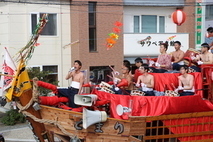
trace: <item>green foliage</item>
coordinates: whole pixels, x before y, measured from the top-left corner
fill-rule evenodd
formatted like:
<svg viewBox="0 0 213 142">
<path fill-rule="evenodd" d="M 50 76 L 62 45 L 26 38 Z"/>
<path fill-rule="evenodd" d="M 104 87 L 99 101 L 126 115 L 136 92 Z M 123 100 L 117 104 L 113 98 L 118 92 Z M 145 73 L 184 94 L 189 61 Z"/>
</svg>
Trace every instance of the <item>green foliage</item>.
<svg viewBox="0 0 213 142">
<path fill-rule="evenodd" d="M 12 110 L 7 111 L 5 117 L 4 115 L 1 119 L 1 122 L 6 125 L 14 125 L 18 123 L 24 123 L 26 120 L 23 114 L 19 113 L 18 110 L 10 109 Z"/>
<path fill-rule="evenodd" d="M 35 77 L 36 77 L 41 81 L 53 84 L 54 85 L 58 85 L 58 81 L 56 81 L 52 78 L 51 78 L 50 74 L 52 73 L 49 71 L 40 71 L 40 68 L 29 68 L 27 69 L 28 71 L 29 77 L 31 80 Z M 41 95 L 46 95 L 50 92 L 52 91 L 45 88 L 39 87 L 38 90 L 39 91 Z"/>
</svg>

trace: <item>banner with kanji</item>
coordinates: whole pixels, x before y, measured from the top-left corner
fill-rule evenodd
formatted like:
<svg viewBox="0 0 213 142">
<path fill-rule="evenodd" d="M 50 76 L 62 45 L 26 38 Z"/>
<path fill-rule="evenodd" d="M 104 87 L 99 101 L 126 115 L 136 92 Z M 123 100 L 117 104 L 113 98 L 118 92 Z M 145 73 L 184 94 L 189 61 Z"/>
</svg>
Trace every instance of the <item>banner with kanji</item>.
<svg viewBox="0 0 213 142">
<path fill-rule="evenodd" d="M 13 75 L 14 76 L 16 71 L 16 67 L 8 51 L 7 50 L 6 46 L 4 49 L 3 61 L 2 66 L 1 76 L 0 85 L 0 96 L 3 96 L 5 90 L 9 88 L 11 85 L 13 79 Z"/>
<path fill-rule="evenodd" d="M 26 91 L 32 87 L 30 81 L 27 70 L 26 69 L 25 62 L 22 60 L 21 60 L 18 67 L 17 71 L 11 85 L 12 85 L 9 89 L 6 95 L 6 98 L 10 101 L 12 100 L 12 96 L 16 96 L 17 97 L 21 96 L 21 94 L 25 91 Z"/>
</svg>

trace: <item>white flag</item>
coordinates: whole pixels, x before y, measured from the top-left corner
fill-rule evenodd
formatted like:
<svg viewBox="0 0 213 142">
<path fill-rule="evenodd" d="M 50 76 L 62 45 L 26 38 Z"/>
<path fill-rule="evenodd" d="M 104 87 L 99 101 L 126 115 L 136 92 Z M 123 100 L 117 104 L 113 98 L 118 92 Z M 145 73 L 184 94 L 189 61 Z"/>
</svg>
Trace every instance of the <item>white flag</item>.
<svg viewBox="0 0 213 142">
<path fill-rule="evenodd" d="M 16 67 L 13 61 L 6 48 L 5 46 L 4 50 L 5 54 L 4 52 L 2 67 L 2 74 L 3 74 L 5 75 L 1 75 L 0 86 L 0 97 L 3 96 L 5 90 L 10 87 L 13 77 L 11 77 L 15 75 Z M 7 75 L 9 76 L 6 76 Z"/>
</svg>

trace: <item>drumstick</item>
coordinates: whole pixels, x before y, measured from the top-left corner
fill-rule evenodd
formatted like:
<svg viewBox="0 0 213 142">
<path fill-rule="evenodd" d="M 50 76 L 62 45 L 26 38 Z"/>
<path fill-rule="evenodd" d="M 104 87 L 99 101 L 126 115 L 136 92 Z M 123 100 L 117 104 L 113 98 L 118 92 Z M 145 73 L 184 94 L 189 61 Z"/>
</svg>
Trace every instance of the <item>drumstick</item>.
<svg viewBox="0 0 213 142">
<path fill-rule="evenodd" d="M 113 77 L 109 75 L 106 75 L 110 78 L 113 79 Z"/>
<path fill-rule="evenodd" d="M 112 69 L 111 70 L 115 71 L 114 68 L 111 67 L 111 65 L 108 66 Z"/>
<path fill-rule="evenodd" d="M 108 66 L 112 69 L 114 75 L 112 76 L 116 75 L 119 75 L 119 72 L 115 70 L 115 69 L 111 67 L 111 65 Z"/>
</svg>

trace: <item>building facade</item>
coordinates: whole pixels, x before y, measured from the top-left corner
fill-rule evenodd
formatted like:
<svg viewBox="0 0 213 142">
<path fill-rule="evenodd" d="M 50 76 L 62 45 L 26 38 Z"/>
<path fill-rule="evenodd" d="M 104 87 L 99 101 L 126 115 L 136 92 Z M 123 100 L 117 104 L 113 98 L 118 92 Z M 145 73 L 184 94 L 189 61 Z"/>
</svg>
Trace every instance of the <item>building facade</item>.
<svg viewBox="0 0 213 142">
<path fill-rule="evenodd" d="M 196 41 L 200 30 L 196 28 L 196 0 L 166 0 L 162 1 L 158 0 L 91 0 L 55 0 L 51 1 L 41 0 L 34 2 L 26 0 L 24 3 L 22 3 L 18 2 L 0 2 L 0 39 L 1 47 L 8 47 L 11 54 L 13 55 L 19 51 L 28 42 L 37 22 L 42 13 L 49 13 L 49 21 L 46 28 L 38 40 L 39 46 L 37 46 L 33 55 L 32 59 L 28 62 L 28 66 L 35 67 L 39 67 L 43 70 L 48 70 L 53 71 L 52 77 L 59 80 L 59 86 L 68 86 L 69 82 L 64 79 L 75 60 L 80 60 L 83 64 L 82 70 L 84 70 L 86 75 L 85 82 L 91 81 L 98 84 L 101 81 L 109 81 L 110 77 L 106 76 L 111 72 L 110 65 L 118 71 L 121 71 L 121 66 L 124 59 L 128 59 L 133 64 L 136 57 L 156 57 L 159 53 L 159 43 L 164 42 L 168 42 L 169 46 L 168 52 L 174 51 L 174 41 L 179 40 L 182 44 L 181 48 L 185 51 L 189 48 L 195 48 L 197 44 Z M 171 14 L 177 9 L 181 9 L 186 13 L 187 19 L 180 27 L 172 22 Z M 111 47 L 107 47 L 109 38 L 112 33 L 116 33 L 117 37 Z M 121 26 L 115 26 L 116 21 L 124 24 Z"/>
<path fill-rule="evenodd" d="M 174 41 L 179 40 L 182 44 L 182 50 L 186 51 L 189 48 L 195 48 L 195 38 L 194 34 L 195 26 L 195 18 L 192 11 L 196 10 L 195 9 L 195 3 L 189 0 L 183 1 L 179 0 L 171 1 L 167 0 L 163 1 L 157 0 L 152 1 L 142 0 L 124 0 L 124 57 L 129 60 L 133 63 L 136 57 L 156 57 L 159 53 L 159 43 L 167 42 L 169 46 L 167 53 L 174 51 Z M 181 26 L 177 26 L 177 25 L 173 23 L 171 15 L 177 9 L 183 10 L 186 14 L 187 19 Z"/>
<path fill-rule="evenodd" d="M 78 59 L 82 61 L 83 65 L 83 70 L 87 70 L 88 74 L 87 78 L 94 83 L 98 83 L 101 81 L 109 81 L 110 78 L 106 75 L 108 74 L 110 75 L 111 70 L 108 65 L 110 65 L 116 69 L 116 70 L 121 71 L 121 67 L 123 60 L 123 35 L 120 33 L 123 33 L 123 26 L 116 27 L 114 22 L 121 22 L 122 24 L 123 18 L 123 4 L 122 0 L 93 0 L 89 1 L 75 0 L 71 0 L 71 38 L 72 42 L 78 41 L 78 43 L 71 46 L 71 61 L 73 62 Z M 114 32 L 112 28 L 117 28 L 121 31 L 117 33 L 119 37 L 114 45 L 109 49 L 107 49 L 107 43 L 106 39 L 109 38 L 109 34 Z"/>
<path fill-rule="evenodd" d="M 210 27 L 213 27 L 213 1 L 209 0 L 206 0 L 203 2 L 205 6 L 204 5 L 205 11 L 205 23 L 204 28 L 205 26 L 204 30 L 205 29 L 203 32 L 205 36 L 206 32 L 206 29 Z M 205 41 L 205 42 L 210 43 L 212 43 L 213 41 L 213 37 L 207 38 L 206 36 Z"/>
<path fill-rule="evenodd" d="M 71 41 L 70 18 L 70 1 L 42 1 L 44 0 L 36 1 L 28 1 L 20 2 L 15 0 L 12 2 L 0 2 L 0 48 L 0 52 L 2 52 L 3 48 L 7 47 L 9 52 L 13 58 L 17 57 L 17 53 L 20 49 L 26 45 L 36 27 L 36 25 L 43 13 L 48 13 L 48 22 L 46 26 L 40 36 L 38 40 L 38 45 L 35 49 L 32 57 L 27 64 L 28 67 L 38 67 L 42 70 L 51 71 L 50 77 L 54 80 L 59 80 L 59 86 L 67 86 L 68 82 L 65 80 L 65 76 L 67 73 L 71 65 L 71 53 L 70 46 L 68 45 Z"/>
</svg>

